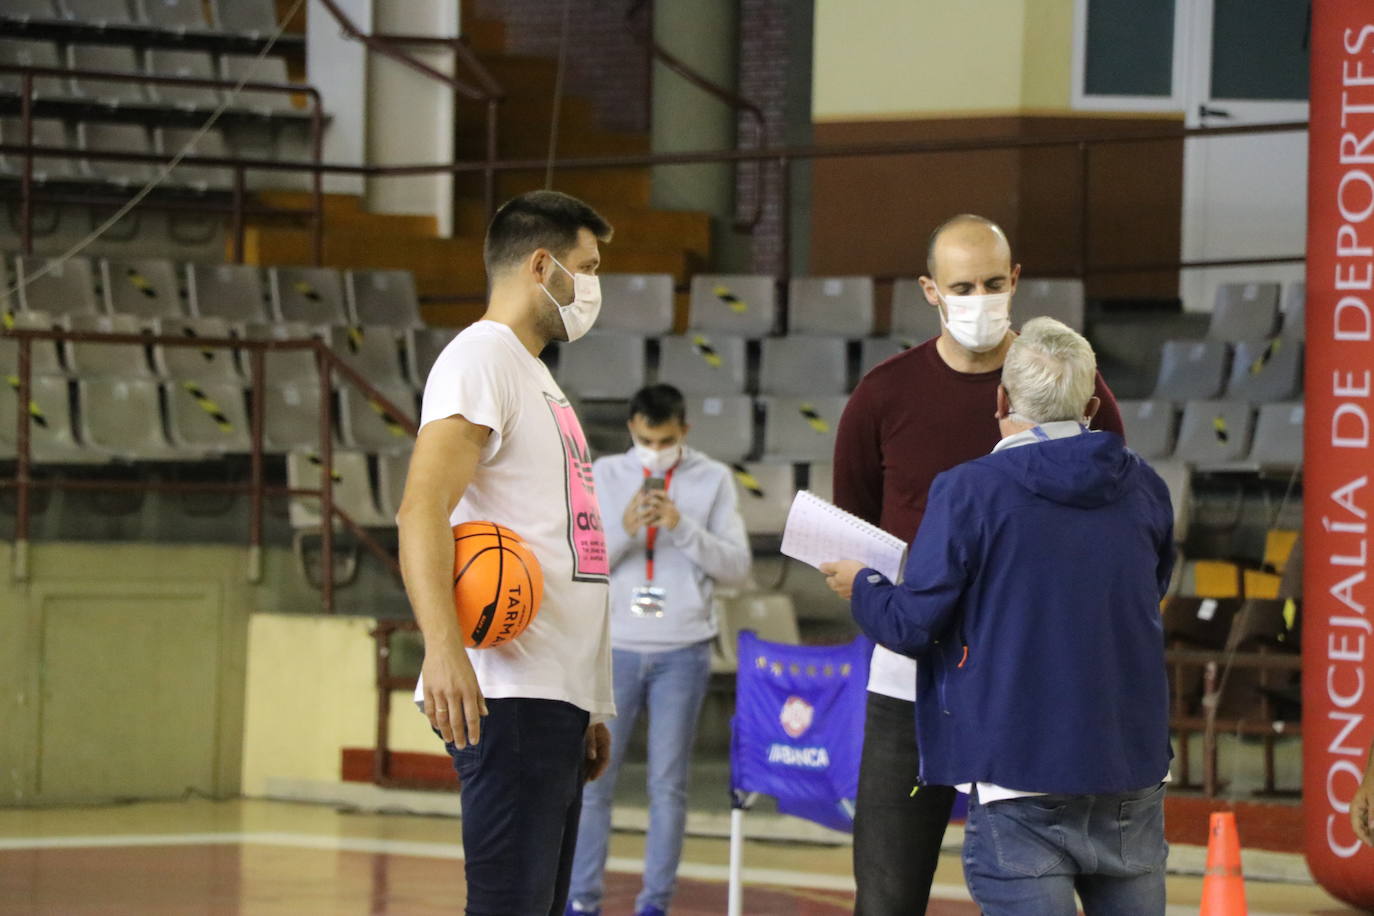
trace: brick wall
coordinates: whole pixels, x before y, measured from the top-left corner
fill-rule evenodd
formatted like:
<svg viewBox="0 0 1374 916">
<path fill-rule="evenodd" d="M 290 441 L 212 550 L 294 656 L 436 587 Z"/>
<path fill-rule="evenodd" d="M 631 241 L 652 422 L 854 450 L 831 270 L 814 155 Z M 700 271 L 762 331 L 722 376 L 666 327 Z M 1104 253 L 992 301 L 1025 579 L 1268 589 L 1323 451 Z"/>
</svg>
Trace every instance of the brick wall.
<svg viewBox="0 0 1374 916">
<path fill-rule="evenodd" d="M 788 119 L 788 95 L 798 71 L 789 39 L 790 17 L 796 15 L 795 5 L 785 0 L 740 0 L 739 95 L 763 109 L 766 127 L 763 146 L 782 146 L 789 142 Z M 747 219 L 753 214 L 760 192 L 763 197 L 762 217 L 754 232 L 752 270 L 761 273 L 780 273 L 782 266 L 780 171 L 772 162 L 760 165 L 741 164 L 737 173 L 737 215 Z M 737 135 L 741 145 L 752 145 L 754 136 L 751 118 L 741 114 Z"/>
<path fill-rule="evenodd" d="M 568 38 L 564 93 L 591 98 L 604 127 L 611 130 L 644 131 L 648 129 L 649 72 L 646 51 L 626 28 L 624 16 L 629 3 L 600 0 L 569 0 Z M 555 0 L 474 0 L 476 16 L 505 23 L 506 53 L 557 59 L 564 4 Z"/>
</svg>

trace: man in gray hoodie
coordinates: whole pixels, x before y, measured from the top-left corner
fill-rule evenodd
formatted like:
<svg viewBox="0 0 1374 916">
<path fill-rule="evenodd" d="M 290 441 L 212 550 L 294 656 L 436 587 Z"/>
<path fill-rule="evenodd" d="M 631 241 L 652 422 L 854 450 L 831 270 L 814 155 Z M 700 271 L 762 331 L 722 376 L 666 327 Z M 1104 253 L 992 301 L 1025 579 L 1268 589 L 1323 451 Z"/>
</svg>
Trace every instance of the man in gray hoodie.
<svg viewBox="0 0 1374 916">
<path fill-rule="evenodd" d="M 648 783 L 650 807 L 643 888 L 636 901 L 636 916 L 663 916 L 674 892 L 684 833 L 688 774 L 697 721 L 710 673 L 710 642 L 717 632 L 711 602 L 716 583 L 735 584 L 748 577 L 751 554 L 729 467 L 683 444 L 688 431 L 683 395 L 675 388 L 661 383 L 641 389 L 631 400 L 627 424 L 634 443 L 630 451 L 596 460 L 593 469 L 609 553 L 613 684 L 618 716 L 608 723 L 612 734 L 610 766 L 602 778 L 585 786 L 567 913 L 600 913 L 614 789 L 639 712 L 648 712 Z"/>
</svg>

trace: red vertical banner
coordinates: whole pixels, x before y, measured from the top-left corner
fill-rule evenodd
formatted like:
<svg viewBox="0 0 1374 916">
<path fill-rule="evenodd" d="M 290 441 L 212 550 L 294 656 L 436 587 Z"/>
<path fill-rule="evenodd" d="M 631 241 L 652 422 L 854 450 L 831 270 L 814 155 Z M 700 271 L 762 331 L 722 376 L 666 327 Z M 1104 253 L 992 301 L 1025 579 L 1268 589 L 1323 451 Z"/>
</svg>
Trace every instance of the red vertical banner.
<svg viewBox="0 0 1374 916">
<path fill-rule="evenodd" d="M 1367 0 L 1316 0 L 1312 3 L 1307 261 L 1307 322 L 1304 455 L 1304 539 L 1303 710 L 1305 849 L 1313 875 L 1333 895 L 1360 907 L 1374 908 L 1374 850 L 1362 845 L 1350 826 L 1349 805 L 1364 772 L 1374 728 L 1374 592 L 1370 574 L 1369 529 L 1374 508 L 1374 450 L 1370 435 L 1374 410 L 1374 4 Z"/>
</svg>

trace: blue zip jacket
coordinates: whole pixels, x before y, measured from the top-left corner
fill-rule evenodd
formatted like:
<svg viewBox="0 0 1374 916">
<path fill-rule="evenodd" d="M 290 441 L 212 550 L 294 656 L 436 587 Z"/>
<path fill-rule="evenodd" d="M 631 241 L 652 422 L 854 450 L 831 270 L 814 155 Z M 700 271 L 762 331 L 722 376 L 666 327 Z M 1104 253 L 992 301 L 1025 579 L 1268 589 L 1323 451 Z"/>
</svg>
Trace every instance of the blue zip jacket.
<svg viewBox="0 0 1374 916">
<path fill-rule="evenodd" d="M 867 568 L 854 579 L 853 614 L 865 634 L 894 651 L 917 658 L 917 730 L 922 782 L 939 786 L 982 781 L 1017 790 L 1058 794 L 1105 794 L 1137 790 L 1160 782 L 1169 767 L 1168 698 L 1160 606 L 1172 570 L 1172 511 L 1166 485 L 1115 433 L 1095 432 L 1044 441 L 992 453 L 939 474 L 930 488 L 926 513 L 911 547 L 901 586 Z"/>
</svg>

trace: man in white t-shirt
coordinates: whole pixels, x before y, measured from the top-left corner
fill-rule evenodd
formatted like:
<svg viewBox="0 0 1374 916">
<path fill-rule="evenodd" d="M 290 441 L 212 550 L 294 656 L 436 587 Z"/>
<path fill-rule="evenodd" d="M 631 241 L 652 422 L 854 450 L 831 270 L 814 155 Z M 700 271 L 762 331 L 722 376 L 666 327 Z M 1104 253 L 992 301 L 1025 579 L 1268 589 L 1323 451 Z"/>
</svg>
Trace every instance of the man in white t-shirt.
<svg viewBox="0 0 1374 916">
<path fill-rule="evenodd" d="M 562 913 L 566 900 L 584 780 L 599 777 L 609 758 L 609 734 L 604 721 L 614 715 L 607 590 L 608 562 L 587 444 L 575 412 L 538 355 L 551 340 L 575 341 L 592 326 L 600 309 L 598 241 L 608 241 L 613 230 L 589 205 L 563 194 L 539 190 L 508 201 L 496 214 L 487 232 L 484 255 L 490 293 L 484 318 L 461 332 L 441 353 L 426 382 L 418 436 L 398 517 L 401 564 L 405 585 L 424 639 L 425 656 L 416 698 L 452 757 L 460 778 L 468 915 L 537 916 Z M 530 627 L 508 645 L 465 651 L 453 594 L 453 525 L 472 520 L 496 521 L 518 533 L 542 567 L 545 593 Z"/>
</svg>

